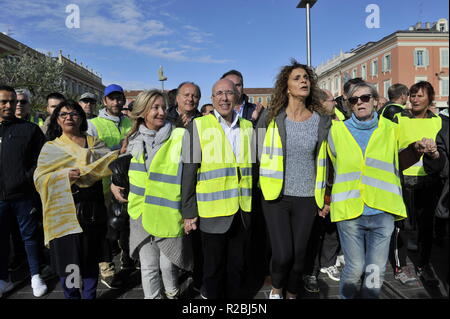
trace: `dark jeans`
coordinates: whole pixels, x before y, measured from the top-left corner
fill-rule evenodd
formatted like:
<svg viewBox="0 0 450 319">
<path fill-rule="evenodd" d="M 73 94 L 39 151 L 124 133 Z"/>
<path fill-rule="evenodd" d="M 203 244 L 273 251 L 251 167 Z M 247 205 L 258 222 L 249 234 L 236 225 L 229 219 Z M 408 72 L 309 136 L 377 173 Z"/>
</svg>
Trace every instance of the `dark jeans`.
<svg viewBox="0 0 450 319">
<path fill-rule="evenodd" d="M 242 298 L 242 289 L 244 279 L 245 259 L 245 245 L 247 234 L 241 219 L 240 212 L 237 212 L 229 229 L 225 234 L 214 234 L 201 232 L 201 236 L 204 262 L 203 265 L 203 288 L 207 298 L 212 299 L 224 298 L 231 299 Z"/>
<path fill-rule="evenodd" d="M 88 273 L 86 272 L 82 274 L 82 287 L 74 287 L 68 288 L 66 284 L 68 277 L 60 277 L 60 282 L 63 289 L 65 298 L 68 299 L 81 299 L 81 295 L 85 299 L 96 299 L 96 293 L 98 282 L 99 269 L 97 264 L 94 264 L 92 268 Z M 73 278 L 69 278 L 69 282 L 73 285 Z"/>
<path fill-rule="evenodd" d="M 0 279 L 4 280 L 8 280 L 8 265 L 10 249 L 11 218 L 16 218 L 19 226 L 22 239 L 24 243 L 31 275 L 39 274 L 39 266 L 40 262 L 39 258 L 41 245 L 39 243 L 37 239 L 38 218 L 34 212 L 32 199 L 24 198 L 22 199 L 14 200 L 0 201 Z"/>
<path fill-rule="evenodd" d="M 285 288 L 291 293 L 296 293 L 300 282 L 301 276 L 304 270 L 308 242 L 315 218 L 318 212 L 314 197 L 302 197 L 285 196 L 274 201 L 268 201 L 262 200 L 263 210 L 269 234 L 272 249 L 271 268 L 272 283 L 273 287 L 278 289 Z"/>
<path fill-rule="evenodd" d="M 329 214 L 324 218 L 317 215 L 316 216 L 314 224 L 308 244 L 308 249 L 304 273 L 318 277 L 320 268 L 332 266 L 336 264 L 336 260 L 340 249 L 340 245 L 336 223 L 332 223 Z"/>
</svg>

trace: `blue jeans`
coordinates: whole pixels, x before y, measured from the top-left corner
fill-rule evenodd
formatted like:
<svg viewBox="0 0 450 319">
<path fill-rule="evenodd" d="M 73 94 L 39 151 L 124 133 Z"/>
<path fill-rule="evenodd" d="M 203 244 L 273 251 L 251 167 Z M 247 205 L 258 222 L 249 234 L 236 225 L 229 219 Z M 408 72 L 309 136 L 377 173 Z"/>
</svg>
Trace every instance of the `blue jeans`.
<svg viewBox="0 0 450 319">
<path fill-rule="evenodd" d="M 31 275 L 39 274 L 39 268 L 40 264 L 39 257 L 41 244 L 39 245 L 37 237 L 38 221 L 36 213 L 31 213 L 33 209 L 33 203 L 31 199 L 27 198 L 22 198 L 24 199 L 0 201 L 0 280 L 8 280 L 8 266 L 10 246 L 11 218 L 16 218 L 19 226 L 22 239 L 24 243 Z"/>
<path fill-rule="evenodd" d="M 344 255 L 345 261 L 345 265 L 340 278 L 339 294 L 341 298 L 346 299 L 355 298 L 359 289 L 359 282 L 363 274 L 360 298 L 378 298 L 383 282 L 385 270 L 389 252 L 390 239 L 394 228 L 394 215 L 387 213 L 382 213 L 376 215 L 366 216 L 362 215 L 354 219 L 337 222 L 341 245 Z"/>
</svg>

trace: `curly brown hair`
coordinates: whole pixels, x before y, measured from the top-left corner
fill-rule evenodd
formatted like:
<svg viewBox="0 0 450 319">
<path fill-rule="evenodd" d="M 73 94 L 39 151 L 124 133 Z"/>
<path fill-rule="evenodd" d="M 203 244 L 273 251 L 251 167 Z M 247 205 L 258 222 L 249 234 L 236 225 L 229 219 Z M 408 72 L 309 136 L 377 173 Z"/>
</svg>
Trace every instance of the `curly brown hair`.
<svg viewBox="0 0 450 319">
<path fill-rule="evenodd" d="M 318 96 L 317 77 L 313 69 L 306 65 L 300 63 L 292 57 L 291 64 L 282 67 L 280 73 L 277 75 L 274 89 L 268 109 L 267 124 L 280 113 L 282 109 L 287 107 L 289 99 L 287 93 L 289 76 L 294 69 L 300 68 L 306 71 L 309 77 L 310 83 L 310 93 L 305 102 L 306 108 L 312 111 L 317 111 L 320 113 L 324 113 Z"/>
</svg>

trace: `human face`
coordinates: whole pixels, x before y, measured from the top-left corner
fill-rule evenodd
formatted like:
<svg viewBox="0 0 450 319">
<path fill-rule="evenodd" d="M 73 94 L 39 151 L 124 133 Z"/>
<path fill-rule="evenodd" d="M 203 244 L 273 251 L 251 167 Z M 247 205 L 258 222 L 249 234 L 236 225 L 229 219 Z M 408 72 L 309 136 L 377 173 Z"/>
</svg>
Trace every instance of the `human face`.
<svg viewBox="0 0 450 319">
<path fill-rule="evenodd" d="M 348 98 L 365 96 L 369 95 L 370 97 L 368 102 L 363 102 L 359 97 L 356 103 L 352 104 L 348 102 L 353 112 L 358 120 L 363 121 L 367 121 L 372 119 L 375 108 L 374 102 L 374 98 L 371 96 L 371 92 L 370 88 L 366 87 L 360 87 Z"/>
<path fill-rule="evenodd" d="M 327 114 L 329 115 L 333 115 L 334 113 L 334 107 L 335 109 L 336 102 L 334 99 L 334 98 L 331 93 L 327 91 L 327 98 L 322 104 L 325 109 Z"/>
<path fill-rule="evenodd" d="M 67 133 L 76 134 L 80 132 L 79 130 L 81 123 L 81 117 L 78 113 L 78 112 L 72 109 L 70 109 L 66 107 L 62 107 L 59 112 L 57 119 L 57 123 L 61 128 L 63 133 Z"/>
<path fill-rule="evenodd" d="M 411 108 L 412 106 L 412 112 L 416 114 L 420 114 L 425 112 L 429 104 L 429 100 L 427 92 L 422 89 L 420 89 L 415 93 L 411 93 L 410 96 Z"/>
<path fill-rule="evenodd" d="M 306 99 L 310 94 L 310 87 L 311 85 L 308 73 L 302 68 L 295 68 L 290 74 L 288 78 L 288 90 L 287 94 L 294 98 L 299 98 Z"/>
<path fill-rule="evenodd" d="M 85 113 L 89 115 L 93 113 L 93 110 L 95 106 L 96 102 L 96 100 L 90 99 L 84 99 L 79 101 L 80 106 L 81 106 Z"/>
<path fill-rule="evenodd" d="M 178 111 L 183 114 L 191 112 L 198 107 L 198 106 L 200 99 L 199 93 L 194 85 L 188 83 L 188 84 L 183 85 L 178 91 L 176 96 L 176 100 L 178 107 Z"/>
<path fill-rule="evenodd" d="M 145 115 L 145 119 L 144 117 L 146 127 L 151 130 L 155 130 L 157 131 L 162 127 L 163 127 L 165 122 L 166 116 L 166 105 L 164 99 L 160 96 L 155 99 L 154 100 L 153 104 L 151 104 L 152 100 L 148 103 L 152 105 Z"/>
<path fill-rule="evenodd" d="M 14 118 L 15 114 L 15 111 L 17 102 L 15 93 L 3 90 L 1 90 L 0 93 L 0 122 Z"/>
<path fill-rule="evenodd" d="M 51 98 L 47 100 L 47 111 L 51 117 L 52 113 L 53 115 L 53 112 L 57 105 L 61 103 L 62 101 L 61 99 Z"/>
<path fill-rule="evenodd" d="M 235 85 L 236 89 L 238 92 L 237 103 L 241 103 L 243 102 L 242 97 L 243 99 L 243 83 L 242 79 L 239 76 L 232 74 L 227 76 L 224 78 L 232 81 Z"/>
<path fill-rule="evenodd" d="M 30 104 L 28 99 L 26 95 L 22 94 L 17 94 L 17 104 L 15 114 L 15 116 L 22 119 L 27 117 L 30 113 Z"/>
<path fill-rule="evenodd" d="M 105 105 L 107 112 L 111 115 L 115 116 L 119 116 L 121 113 L 122 108 L 125 103 L 125 98 L 123 93 L 119 92 L 113 92 L 107 96 L 104 97 L 103 101 Z"/>
<path fill-rule="evenodd" d="M 207 106 L 206 108 L 205 106 L 204 112 L 202 114 L 203 116 L 208 115 L 213 112 L 214 108 L 213 106 Z"/>
<path fill-rule="evenodd" d="M 234 87 L 234 83 L 226 79 L 222 79 L 217 82 L 213 88 L 212 102 L 215 110 L 216 109 L 223 118 L 231 122 L 232 116 L 233 116 L 234 108 L 236 103 L 237 93 Z"/>
</svg>

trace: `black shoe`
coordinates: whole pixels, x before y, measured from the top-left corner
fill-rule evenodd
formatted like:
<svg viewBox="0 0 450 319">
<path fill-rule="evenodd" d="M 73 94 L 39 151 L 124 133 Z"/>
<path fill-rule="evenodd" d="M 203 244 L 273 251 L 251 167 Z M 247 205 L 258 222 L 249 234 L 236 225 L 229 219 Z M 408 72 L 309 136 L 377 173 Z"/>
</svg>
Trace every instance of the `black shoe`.
<svg viewBox="0 0 450 319">
<path fill-rule="evenodd" d="M 305 290 L 312 293 L 316 293 L 320 292 L 319 283 L 318 285 L 317 277 L 315 276 L 305 275 L 303 278 L 304 282 L 304 286 Z"/>
<path fill-rule="evenodd" d="M 435 286 L 439 286 L 439 281 L 436 277 L 434 272 L 432 268 L 428 263 L 427 265 L 421 266 L 417 266 L 416 269 L 417 276 L 422 280 L 425 285 L 435 287 Z"/>
<path fill-rule="evenodd" d="M 26 259 L 24 259 L 20 257 L 13 257 L 11 261 L 8 266 L 8 271 L 13 272 L 18 270 L 22 268 L 26 263 Z"/>
<path fill-rule="evenodd" d="M 115 276 L 102 277 L 101 279 L 101 283 L 102 283 L 106 286 L 111 289 L 119 289 L 121 288 L 123 283 L 117 275 L 113 275 Z"/>
</svg>

